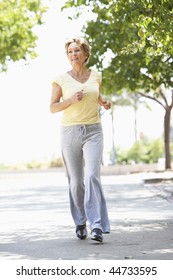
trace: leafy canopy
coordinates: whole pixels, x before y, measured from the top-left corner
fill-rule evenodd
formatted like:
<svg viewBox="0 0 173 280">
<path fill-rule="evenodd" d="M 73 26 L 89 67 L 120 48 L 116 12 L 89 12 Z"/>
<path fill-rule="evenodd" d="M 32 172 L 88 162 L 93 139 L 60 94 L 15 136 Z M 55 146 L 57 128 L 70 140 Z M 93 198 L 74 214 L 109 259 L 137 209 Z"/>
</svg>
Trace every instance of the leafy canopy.
<svg viewBox="0 0 173 280">
<path fill-rule="evenodd" d="M 89 1 L 85 0 L 78 0 L 74 1 L 68 0 L 63 8 L 76 7 L 76 16 L 87 10 L 96 15 L 95 19 L 87 22 L 83 30 L 92 47 L 92 57 L 90 61 L 91 65 L 96 64 L 98 68 L 103 71 L 103 83 L 105 91 L 109 94 L 117 93 L 125 88 L 132 92 L 141 90 L 147 92 L 152 92 L 156 98 L 160 93 L 156 91 L 161 84 L 168 88 L 173 86 L 173 6 L 170 0 L 99 0 L 93 0 Z M 105 59 L 108 59 L 109 54 L 109 63 L 105 68 Z"/>
<path fill-rule="evenodd" d="M 43 23 L 42 20 L 43 13 L 48 9 L 43 5 L 41 0 L 1 0 L 0 3 L 0 71 L 3 71 L 7 69 L 7 62 L 11 60 L 16 61 L 22 59 L 26 59 L 29 57 L 34 58 L 36 55 L 34 49 L 36 45 L 37 35 L 33 31 L 34 27 Z"/>
</svg>

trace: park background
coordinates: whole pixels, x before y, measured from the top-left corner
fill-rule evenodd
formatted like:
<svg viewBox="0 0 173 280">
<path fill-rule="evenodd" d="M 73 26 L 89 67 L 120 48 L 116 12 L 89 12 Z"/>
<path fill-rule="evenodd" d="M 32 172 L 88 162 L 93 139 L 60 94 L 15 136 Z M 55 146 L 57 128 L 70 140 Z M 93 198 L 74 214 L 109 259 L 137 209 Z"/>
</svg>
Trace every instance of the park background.
<svg viewBox="0 0 173 280">
<path fill-rule="evenodd" d="M 69 69 L 70 67 L 64 49 L 64 43 L 66 39 L 75 35 L 82 35 L 81 31 L 83 24 L 90 15 L 86 12 L 79 19 L 73 20 L 68 19 L 69 11 L 65 9 L 62 13 L 61 8 L 65 2 L 64 0 L 57 1 L 53 0 L 48 2 L 49 7 L 44 16 L 44 24 L 35 28 L 38 38 L 36 50 L 38 54 L 38 58 L 24 62 L 22 61 L 9 63 L 7 73 L 0 73 L 0 163 L 1 167 L 23 165 L 31 163 L 46 162 L 61 157 L 60 149 L 59 126 L 61 114 L 51 114 L 49 108 L 51 92 L 51 82 L 54 76 Z M 113 125 L 114 131 L 114 136 L 112 131 L 112 119 L 111 112 L 104 112 L 102 119 L 105 142 L 103 159 L 106 165 L 111 163 L 110 158 L 110 152 L 112 148 L 112 137 L 114 137 L 114 144 L 122 149 L 126 149 L 131 147 L 135 141 L 135 131 L 134 127 L 135 117 L 135 113 L 133 108 L 129 106 L 115 106 L 114 113 L 114 121 Z M 142 135 L 151 139 L 163 138 L 163 127 L 164 113 L 159 105 L 152 101 L 146 101 L 150 107 L 149 111 L 145 105 L 140 105 L 136 113 L 137 123 L 137 134 L 139 138 Z"/>
</svg>

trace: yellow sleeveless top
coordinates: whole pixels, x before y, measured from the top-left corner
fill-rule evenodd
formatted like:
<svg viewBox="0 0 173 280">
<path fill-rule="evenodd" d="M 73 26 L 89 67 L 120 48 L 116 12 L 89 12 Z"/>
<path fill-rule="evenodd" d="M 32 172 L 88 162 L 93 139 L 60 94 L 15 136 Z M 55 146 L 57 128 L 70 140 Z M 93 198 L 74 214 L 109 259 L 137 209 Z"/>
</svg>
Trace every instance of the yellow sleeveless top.
<svg viewBox="0 0 173 280">
<path fill-rule="evenodd" d="M 62 91 L 62 99 L 65 100 L 69 98 L 79 91 L 83 90 L 83 99 L 80 101 L 73 104 L 64 110 L 63 111 L 61 122 L 61 125 L 66 126 L 76 125 L 81 124 L 90 124 L 99 123 L 100 119 L 98 99 L 99 95 L 99 86 L 101 82 L 101 74 L 95 70 L 91 69 L 90 75 L 88 79 L 84 84 L 76 80 L 67 73 L 59 75 L 53 79 L 52 84 L 57 83 L 61 87 Z"/>
</svg>

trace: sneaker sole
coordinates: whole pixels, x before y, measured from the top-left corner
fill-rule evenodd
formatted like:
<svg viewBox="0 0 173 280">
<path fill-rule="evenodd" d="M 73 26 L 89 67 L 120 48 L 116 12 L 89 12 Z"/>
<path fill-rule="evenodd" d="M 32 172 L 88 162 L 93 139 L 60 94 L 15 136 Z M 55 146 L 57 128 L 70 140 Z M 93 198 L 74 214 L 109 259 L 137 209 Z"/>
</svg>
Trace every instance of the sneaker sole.
<svg viewBox="0 0 173 280">
<path fill-rule="evenodd" d="M 96 237 L 91 237 L 91 240 L 98 242 L 103 243 L 103 238 L 102 238 L 95 236 Z"/>
<path fill-rule="evenodd" d="M 82 236 L 77 235 L 78 238 L 82 240 L 87 238 L 87 236 L 80 237 Z"/>
</svg>

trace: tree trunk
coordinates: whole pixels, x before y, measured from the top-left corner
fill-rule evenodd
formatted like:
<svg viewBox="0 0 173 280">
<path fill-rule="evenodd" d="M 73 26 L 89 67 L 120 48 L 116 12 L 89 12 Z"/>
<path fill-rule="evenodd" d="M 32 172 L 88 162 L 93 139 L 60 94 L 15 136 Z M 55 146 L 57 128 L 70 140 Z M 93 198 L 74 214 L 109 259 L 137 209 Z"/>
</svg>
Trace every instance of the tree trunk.
<svg viewBox="0 0 173 280">
<path fill-rule="evenodd" d="M 164 136 L 165 152 L 165 169 L 171 169 L 171 163 L 170 146 L 170 125 L 171 111 L 170 107 L 167 107 L 165 112 L 164 121 Z"/>
<path fill-rule="evenodd" d="M 161 105 L 165 110 L 164 123 L 164 136 L 165 154 L 165 169 L 171 169 L 171 161 L 170 144 L 170 125 L 171 115 L 171 111 L 173 107 L 173 91 L 170 96 L 171 102 L 169 106 L 168 101 L 166 97 L 161 89 L 160 87 L 160 98 L 161 96 L 165 104 L 164 106 L 163 104 L 160 100 L 155 98 L 154 96 L 150 96 L 142 93 L 138 93 L 142 96 L 150 99 L 155 101 Z"/>
</svg>

